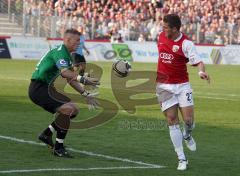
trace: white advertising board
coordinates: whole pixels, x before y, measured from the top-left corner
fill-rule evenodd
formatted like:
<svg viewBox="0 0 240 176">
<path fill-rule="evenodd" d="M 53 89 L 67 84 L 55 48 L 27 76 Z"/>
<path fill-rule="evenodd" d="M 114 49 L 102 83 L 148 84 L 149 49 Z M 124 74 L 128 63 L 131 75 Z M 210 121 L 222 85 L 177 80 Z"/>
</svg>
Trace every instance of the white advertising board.
<svg viewBox="0 0 240 176">
<path fill-rule="evenodd" d="M 6 39 L 12 58 L 17 59 L 39 59 L 49 50 L 49 46 L 45 38 L 32 38 L 16 37 L 12 37 Z"/>
<path fill-rule="evenodd" d="M 240 63 L 240 45 L 227 45 L 229 46 L 222 47 L 220 50 L 220 51 L 222 55 L 222 64 L 224 64 L 239 65 Z"/>
<path fill-rule="evenodd" d="M 158 60 L 158 51 L 156 42 L 142 42 L 144 43 L 136 42 L 114 43 L 107 42 L 103 42 L 89 41 L 84 43 L 90 52 L 90 55 L 84 55 L 88 61 L 109 61 L 114 60 L 118 58 L 123 58 L 130 61 L 139 62 L 151 62 L 156 63 Z M 50 48 L 54 48 L 58 45 L 62 44 L 62 40 L 48 40 L 44 38 L 32 38 L 16 37 L 12 37 L 6 39 L 9 50 L 11 55 L 13 59 L 40 59 Z M 240 46 L 207 46 L 197 45 L 197 50 L 200 56 L 204 63 L 209 64 L 240 64 Z"/>
<path fill-rule="evenodd" d="M 87 47 L 90 52 L 90 54 L 89 55 L 85 55 L 86 59 L 86 60 L 93 61 L 107 61 L 112 60 L 105 56 L 108 54 L 108 51 L 112 51 L 113 50 L 111 44 L 112 43 L 106 42 L 87 42 L 85 43 L 86 49 Z"/>
<path fill-rule="evenodd" d="M 132 51 L 132 56 L 134 61 L 137 62 L 158 62 L 158 50 L 156 42 L 146 42 L 142 43 L 138 42 L 127 42 L 126 45 L 127 43 L 129 47 Z"/>
<path fill-rule="evenodd" d="M 150 42 L 143 43 L 135 42 L 117 43 L 101 42 L 86 42 L 86 47 L 87 47 L 91 54 L 85 57 L 88 59 L 98 61 L 107 61 L 114 60 L 120 57 L 121 57 L 121 52 L 125 57 L 126 55 L 126 60 L 132 60 L 136 62 L 157 62 L 158 58 L 158 55 L 156 43 Z M 125 52 L 125 54 L 122 53 Z"/>
</svg>

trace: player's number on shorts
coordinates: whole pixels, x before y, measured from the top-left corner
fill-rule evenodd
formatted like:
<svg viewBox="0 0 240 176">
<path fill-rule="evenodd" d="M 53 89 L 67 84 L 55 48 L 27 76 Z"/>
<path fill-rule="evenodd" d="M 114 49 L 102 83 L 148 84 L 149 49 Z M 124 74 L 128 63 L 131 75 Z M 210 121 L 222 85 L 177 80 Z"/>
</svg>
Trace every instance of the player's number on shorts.
<svg viewBox="0 0 240 176">
<path fill-rule="evenodd" d="M 186 93 L 187 99 L 187 101 L 191 102 L 192 100 L 192 92 L 188 93 Z"/>
</svg>

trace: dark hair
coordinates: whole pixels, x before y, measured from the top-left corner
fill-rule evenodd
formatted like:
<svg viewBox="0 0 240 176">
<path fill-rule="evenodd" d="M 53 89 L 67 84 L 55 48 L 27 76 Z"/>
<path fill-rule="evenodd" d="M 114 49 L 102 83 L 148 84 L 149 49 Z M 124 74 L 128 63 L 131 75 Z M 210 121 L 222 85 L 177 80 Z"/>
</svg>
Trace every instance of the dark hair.
<svg viewBox="0 0 240 176">
<path fill-rule="evenodd" d="M 165 16 L 164 15 L 163 22 L 164 22 L 168 24 L 170 28 L 172 28 L 176 27 L 178 31 L 180 30 L 181 26 L 181 22 L 180 17 L 176 14 L 169 14 Z"/>
<path fill-rule="evenodd" d="M 66 34 L 72 34 L 79 35 L 80 37 L 81 33 L 79 31 L 73 28 L 69 28 L 71 29 L 67 29 L 64 33 L 64 37 Z"/>
</svg>

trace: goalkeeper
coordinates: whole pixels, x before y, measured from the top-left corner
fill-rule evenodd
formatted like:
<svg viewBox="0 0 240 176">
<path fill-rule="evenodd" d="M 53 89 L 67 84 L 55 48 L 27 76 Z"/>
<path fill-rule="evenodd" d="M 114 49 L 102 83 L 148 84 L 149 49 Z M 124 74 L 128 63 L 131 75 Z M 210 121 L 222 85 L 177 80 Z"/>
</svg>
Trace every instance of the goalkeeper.
<svg viewBox="0 0 240 176">
<path fill-rule="evenodd" d="M 83 96 L 85 97 L 89 105 L 93 107 L 97 107 L 97 103 L 93 95 L 87 92 L 80 83 L 88 85 L 96 86 L 100 84 L 97 79 L 79 75 L 73 72 L 72 62 L 70 54 L 71 52 L 75 51 L 79 44 L 80 33 L 74 29 L 69 29 L 65 31 L 63 39 L 63 44 L 47 52 L 41 59 L 37 65 L 35 70 L 32 75 L 31 82 L 29 88 L 29 97 L 33 102 L 47 111 L 55 115 L 55 120 L 40 134 L 39 139 L 50 147 L 54 149 L 53 151 L 54 155 L 61 157 L 72 157 L 69 153 L 64 147 L 63 143 L 69 128 L 70 124 L 70 119 L 74 118 L 78 113 L 78 108 L 69 98 L 62 94 L 56 91 L 56 90 L 51 83 L 60 73 L 63 78 L 67 79 L 68 83 L 77 91 Z M 52 137 L 54 131 L 56 131 L 56 140 L 55 145 L 53 144 Z"/>
</svg>

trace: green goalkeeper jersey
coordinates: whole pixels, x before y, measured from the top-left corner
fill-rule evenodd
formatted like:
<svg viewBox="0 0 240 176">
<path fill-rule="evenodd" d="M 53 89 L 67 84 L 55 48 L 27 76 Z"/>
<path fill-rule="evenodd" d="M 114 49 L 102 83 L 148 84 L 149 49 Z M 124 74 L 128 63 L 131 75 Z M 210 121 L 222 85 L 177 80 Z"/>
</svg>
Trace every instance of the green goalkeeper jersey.
<svg viewBox="0 0 240 176">
<path fill-rule="evenodd" d="M 60 74 L 60 70 L 64 68 L 68 68 L 72 67 L 72 62 L 71 57 L 69 52 L 64 44 L 61 45 L 49 51 L 42 57 L 38 63 L 34 72 L 32 75 L 32 79 L 39 80 L 49 84 L 52 81 Z"/>
</svg>

